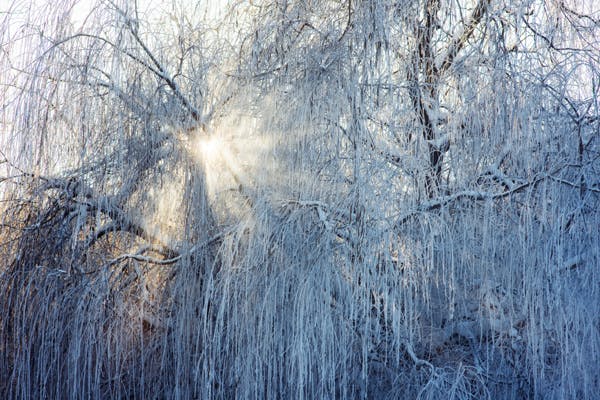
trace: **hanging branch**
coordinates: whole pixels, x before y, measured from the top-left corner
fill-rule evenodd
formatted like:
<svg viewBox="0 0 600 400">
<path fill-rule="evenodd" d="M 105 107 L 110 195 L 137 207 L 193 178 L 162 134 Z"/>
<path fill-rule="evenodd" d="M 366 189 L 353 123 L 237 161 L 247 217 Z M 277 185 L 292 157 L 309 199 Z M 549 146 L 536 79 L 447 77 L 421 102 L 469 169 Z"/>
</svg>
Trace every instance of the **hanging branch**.
<svg viewBox="0 0 600 400">
<path fill-rule="evenodd" d="M 111 219 L 111 222 L 106 225 L 94 234 L 89 236 L 85 242 L 87 249 L 100 238 L 111 232 L 121 231 L 127 232 L 144 240 L 150 243 L 155 243 L 158 245 L 157 252 L 169 258 L 176 257 L 178 252 L 166 244 L 157 236 L 151 233 L 146 229 L 125 211 L 118 206 L 112 197 L 104 196 L 96 196 L 92 189 L 84 185 L 79 180 L 54 178 L 38 177 L 45 183 L 37 190 L 40 192 L 45 192 L 52 189 L 59 189 L 65 197 L 65 203 L 69 203 L 85 207 L 87 214 L 95 214 L 99 212 Z"/>
<path fill-rule="evenodd" d="M 148 57 L 155 68 L 149 67 L 152 72 L 166 83 L 190 114 L 192 118 L 195 122 L 201 123 L 201 112 L 192 105 L 192 104 L 183 93 L 175 81 L 168 72 L 166 68 L 162 65 L 152 51 L 148 47 L 139 35 L 138 26 L 133 23 L 134 20 L 128 16 L 126 12 L 124 11 L 113 2 L 108 1 L 125 20 L 125 24 L 133 38 L 141 47 L 143 51 Z M 145 63 L 143 64 L 146 66 L 149 64 Z"/>
</svg>

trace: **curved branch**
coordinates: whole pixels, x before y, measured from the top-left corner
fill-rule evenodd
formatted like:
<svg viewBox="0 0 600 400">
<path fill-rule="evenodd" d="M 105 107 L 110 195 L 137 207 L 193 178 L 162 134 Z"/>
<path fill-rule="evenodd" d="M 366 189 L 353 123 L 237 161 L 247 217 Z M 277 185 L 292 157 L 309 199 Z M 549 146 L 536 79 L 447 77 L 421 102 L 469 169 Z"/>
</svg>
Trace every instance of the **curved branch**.
<svg viewBox="0 0 600 400">
<path fill-rule="evenodd" d="M 67 37 L 53 43 L 52 47 L 43 54 L 46 54 L 54 48 L 56 48 L 72 40 L 79 38 L 87 38 L 101 41 L 122 53 L 145 68 L 161 80 L 164 81 L 184 107 L 190 114 L 193 120 L 197 122 L 201 122 L 201 113 L 190 102 L 183 94 L 179 87 L 163 66 L 159 62 L 150 50 L 134 31 L 130 28 L 131 34 L 151 61 L 151 64 L 140 57 L 120 47 L 111 41 L 103 37 L 96 35 L 84 33 L 78 33 Z"/>
<path fill-rule="evenodd" d="M 142 255 L 148 251 L 157 251 L 149 246 L 142 247 L 138 252 L 130 254 L 124 254 L 109 261 L 105 266 L 111 266 L 125 260 L 133 260 L 162 266 L 175 264 L 179 261 L 186 255 L 192 254 L 196 251 L 213 244 L 222 238 L 225 234 L 225 232 L 218 234 L 199 244 L 191 247 L 189 250 L 184 253 L 164 259 L 159 259 L 152 257 Z"/>
</svg>

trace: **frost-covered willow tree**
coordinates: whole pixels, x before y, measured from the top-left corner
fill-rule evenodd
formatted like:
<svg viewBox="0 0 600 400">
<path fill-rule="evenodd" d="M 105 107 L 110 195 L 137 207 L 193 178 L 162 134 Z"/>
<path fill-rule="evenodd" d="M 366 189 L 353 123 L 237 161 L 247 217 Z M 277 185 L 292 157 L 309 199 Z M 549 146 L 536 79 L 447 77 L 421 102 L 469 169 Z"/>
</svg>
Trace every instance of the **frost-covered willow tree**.
<svg viewBox="0 0 600 400">
<path fill-rule="evenodd" d="M 248 2 L 187 1 L 147 2 L 122 0 L 30 2 L 17 0 L 0 9 L 1 176 L 0 277 L 0 396 L 8 398 L 555 398 L 594 398 L 599 391 L 600 305 L 600 109 L 600 14 L 593 1 L 511 0 L 252 1 Z"/>
</svg>

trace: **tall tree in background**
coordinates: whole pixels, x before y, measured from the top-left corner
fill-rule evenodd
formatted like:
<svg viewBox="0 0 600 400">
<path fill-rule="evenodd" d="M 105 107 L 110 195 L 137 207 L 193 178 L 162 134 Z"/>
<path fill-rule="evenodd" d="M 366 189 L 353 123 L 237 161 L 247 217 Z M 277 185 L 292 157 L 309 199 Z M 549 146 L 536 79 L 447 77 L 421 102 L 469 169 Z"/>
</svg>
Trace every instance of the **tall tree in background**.
<svg viewBox="0 0 600 400">
<path fill-rule="evenodd" d="M 219 8 L 215 2 L 178 1 L 148 4 L 134 1 L 62 2 L 32 7 L 18 0 L 1 10 L 2 192 L 0 303 L 0 394 L 9 398 L 530 398 L 593 398 L 598 391 L 599 305 L 599 111 L 598 104 L 600 15 L 591 2 L 465 0 L 373 1 L 238 1 Z"/>
</svg>

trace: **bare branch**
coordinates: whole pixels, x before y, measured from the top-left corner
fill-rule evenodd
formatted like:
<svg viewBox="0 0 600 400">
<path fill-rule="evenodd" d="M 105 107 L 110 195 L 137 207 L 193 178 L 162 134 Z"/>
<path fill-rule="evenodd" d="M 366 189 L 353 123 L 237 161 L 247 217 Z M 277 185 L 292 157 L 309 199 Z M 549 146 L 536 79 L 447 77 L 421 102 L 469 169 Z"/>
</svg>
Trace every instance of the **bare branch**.
<svg viewBox="0 0 600 400">
<path fill-rule="evenodd" d="M 464 47 L 481 21 L 491 0 L 480 0 L 474 10 L 472 15 L 468 24 L 464 29 L 462 34 L 458 37 L 450 44 L 445 58 L 440 67 L 440 73 L 443 73 L 449 69 L 457 55 Z"/>
</svg>

